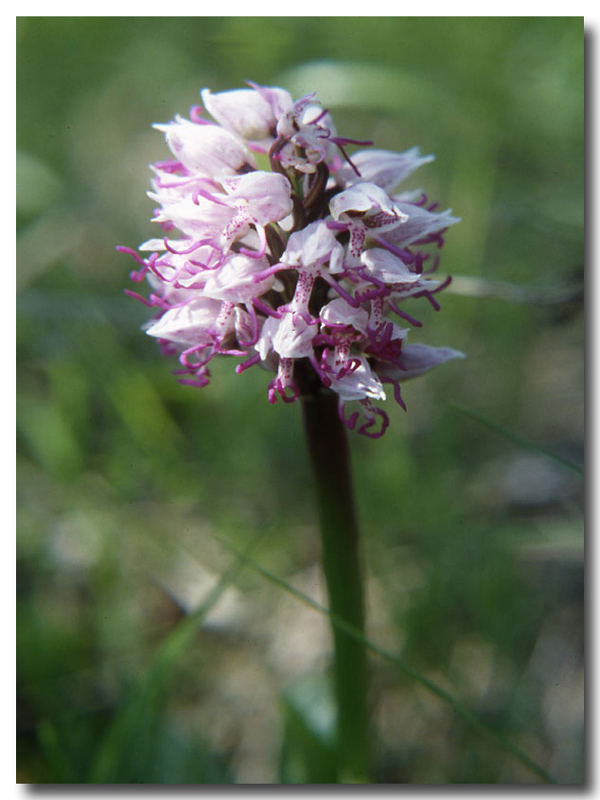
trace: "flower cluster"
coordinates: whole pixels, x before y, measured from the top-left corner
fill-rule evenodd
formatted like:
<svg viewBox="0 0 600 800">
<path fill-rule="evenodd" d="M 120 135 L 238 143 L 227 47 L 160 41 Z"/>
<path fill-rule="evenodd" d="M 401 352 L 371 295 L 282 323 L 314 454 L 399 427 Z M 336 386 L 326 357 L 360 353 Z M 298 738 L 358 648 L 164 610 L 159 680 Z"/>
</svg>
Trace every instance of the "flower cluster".
<svg viewBox="0 0 600 800">
<path fill-rule="evenodd" d="M 418 297 L 439 308 L 435 295 L 449 283 L 433 278 L 440 256 L 426 251 L 442 247 L 444 230 L 458 221 L 448 211 L 438 212 L 422 193 L 398 192 L 398 185 L 421 165 L 433 160 L 415 148 L 399 153 L 370 148 L 371 143 L 338 137 L 329 113 L 310 95 L 294 102 L 285 89 L 249 84 L 249 88 L 215 94 L 205 89 L 201 93 L 204 108 L 192 107 L 189 120 L 178 116 L 171 123 L 154 126 L 164 133 L 173 158 L 154 165 L 151 198 L 158 204 L 154 219 L 161 227 L 162 236 L 143 243 L 137 252 L 124 247 L 140 265 L 132 274 L 133 281 L 148 280 L 152 291 L 147 299 L 129 291 L 158 312 L 145 331 L 159 340 L 165 354 L 179 354 L 181 381 L 199 387 L 209 383 L 209 362 L 218 354 L 242 357 L 237 373 L 257 364 L 276 373 L 268 387 L 268 401 L 292 401 L 322 385 L 338 393 L 340 414 L 347 426 L 374 438 L 382 435 L 388 424 L 387 414 L 373 403 L 386 399 L 384 384 L 391 384 L 396 401 L 404 408 L 399 384 L 461 354 L 453 349 L 408 342 L 409 328 L 422 325 L 404 307 Z M 350 144 L 368 147 L 349 156 L 345 149 Z"/>
</svg>

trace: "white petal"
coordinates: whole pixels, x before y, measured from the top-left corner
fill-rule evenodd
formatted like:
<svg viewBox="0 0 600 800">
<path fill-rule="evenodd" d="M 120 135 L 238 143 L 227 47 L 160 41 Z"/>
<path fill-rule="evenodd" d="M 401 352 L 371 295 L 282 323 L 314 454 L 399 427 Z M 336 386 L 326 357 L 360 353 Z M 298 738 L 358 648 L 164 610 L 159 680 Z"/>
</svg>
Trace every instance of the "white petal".
<svg viewBox="0 0 600 800">
<path fill-rule="evenodd" d="M 396 202 L 396 207 L 408 216 L 407 220 L 402 226 L 385 233 L 386 238 L 392 242 L 406 246 L 430 234 L 436 233 L 461 221 L 458 217 L 452 217 L 450 209 L 443 212 L 431 212 L 424 208 L 405 202 Z"/>
<path fill-rule="evenodd" d="M 274 87 L 260 91 L 253 89 L 241 89 L 213 94 L 207 89 L 201 90 L 201 96 L 205 107 L 214 119 L 224 127 L 247 140 L 262 140 L 272 135 L 278 120 L 284 110 L 291 106 L 292 101 L 291 97 L 285 90 Z"/>
<path fill-rule="evenodd" d="M 359 180 L 371 182 L 379 186 L 387 192 L 391 192 L 406 178 L 421 166 L 434 160 L 434 155 L 420 156 L 420 149 L 416 147 L 402 153 L 376 149 L 357 152 L 351 156 L 352 162 L 361 174 L 359 178 L 349 164 L 344 164 L 336 175 L 347 185 L 352 185 Z"/>
<path fill-rule="evenodd" d="M 273 275 L 259 282 L 254 282 L 253 278 L 256 273 L 267 268 L 269 265 L 266 259 L 254 259 L 242 254 L 231 254 L 220 268 L 209 272 L 203 293 L 207 297 L 232 302 L 249 302 L 252 298 L 258 297 L 268 291 L 274 281 Z"/>
<path fill-rule="evenodd" d="M 367 397 L 379 400 L 385 400 L 386 396 L 382 383 L 372 370 L 364 357 L 360 357 L 361 364 L 358 368 L 344 376 L 342 379 L 332 378 L 332 384 L 331 388 L 338 393 L 341 399 L 346 402 L 367 398 Z"/>
<path fill-rule="evenodd" d="M 166 140 L 173 154 L 189 169 L 209 176 L 223 173 L 228 174 L 234 173 L 246 164 L 255 165 L 254 159 L 243 143 L 236 136 L 217 125 L 207 124 L 198 124 L 177 116 L 175 121 L 167 124 L 153 126 L 165 133 Z"/>
<path fill-rule="evenodd" d="M 333 218 L 337 220 L 341 219 L 350 211 L 366 213 L 371 212 L 376 213 L 380 211 L 397 218 L 398 224 L 409 218 L 400 210 L 385 191 L 374 183 L 364 181 L 357 184 L 332 197 L 329 203 L 329 209 Z"/>
<path fill-rule="evenodd" d="M 231 178 L 227 178 L 222 181 L 223 186 L 231 198 L 239 198 L 247 203 L 249 212 L 259 225 L 266 225 L 284 218 L 292 211 L 293 205 L 291 198 L 291 184 L 285 176 L 279 174 L 262 171 L 253 171 L 253 172 Z"/>
<path fill-rule="evenodd" d="M 285 251 L 282 257 L 282 262 L 291 266 L 298 266 L 308 268 L 320 265 L 329 260 L 334 264 L 338 265 L 343 258 L 343 248 L 333 234 L 324 221 L 317 221 L 310 224 L 303 229 L 291 234 Z"/>
<path fill-rule="evenodd" d="M 407 265 L 398 257 L 383 248 L 373 248 L 363 252 L 360 259 L 365 267 L 367 272 L 371 277 L 389 284 L 406 284 L 417 283 L 423 279 L 421 275 L 411 271 Z"/>
<path fill-rule="evenodd" d="M 326 324 L 335 326 L 344 325 L 352 326 L 357 331 L 364 333 L 366 332 L 369 320 L 369 315 L 367 311 L 361 307 L 357 308 L 353 308 L 342 298 L 338 297 L 329 302 L 322 308 L 320 316 L 321 321 Z"/>
<path fill-rule="evenodd" d="M 163 239 L 158 239 L 150 239 L 141 244 L 138 249 L 142 252 L 153 252 L 162 251 L 166 250 L 166 245 Z"/>
<path fill-rule="evenodd" d="M 435 347 L 420 343 L 416 343 L 403 346 L 401 360 L 406 369 L 390 365 L 382 365 L 378 367 L 378 373 L 400 381 L 419 376 L 426 373 L 435 367 L 449 360 L 456 358 L 465 358 L 465 354 L 457 350 L 446 347 Z"/>
<path fill-rule="evenodd" d="M 168 340 L 175 343 L 190 346 L 197 344 L 207 343 L 211 341 L 211 337 L 208 332 L 218 317 L 222 305 L 220 301 L 201 298 L 183 306 L 166 311 L 160 318 L 145 330 L 148 335 Z"/>
<path fill-rule="evenodd" d="M 287 312 L 281 319 L 273 336 L 273 347 L 280 356 L 286 358 L 299 358 L 311 356 L 313 352 L 312 340 L 318 331 L 318 326 L 314 324 L 310 325 L 299 315 Z"/>
</svg>

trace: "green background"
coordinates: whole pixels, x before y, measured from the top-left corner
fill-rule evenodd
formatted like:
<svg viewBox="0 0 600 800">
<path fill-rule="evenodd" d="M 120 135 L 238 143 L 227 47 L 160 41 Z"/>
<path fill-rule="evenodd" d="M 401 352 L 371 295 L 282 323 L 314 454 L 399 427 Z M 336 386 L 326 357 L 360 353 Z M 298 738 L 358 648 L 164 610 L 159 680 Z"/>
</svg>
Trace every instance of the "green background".
<svg viewBox="0 0 600 800">
<path fill-rule="evenodd" d="M 468 355 L 405 387 L 408 414 L 388 400 L 391 427 L 381 441 L 350 435 L 368 581 L 369 636 L 474 710 L 491 729 L 515 742 L 561 783 L 583 782 L 582 476 L 562 463 L 583 461 L 583 187 L 584 183 L 583 22 L 581 18 L 226 17 L 164 18 L 29 17 L 17 21 L 18 549 L 18 781 L 25 783 L 324 783 L 332 781 L 328 705 L 322 689 L 331 651 L 326 621 L 248 565 L 227 582 L 226 590 L 202 619 L 180 626 L 237 558 L 222 539 L 242 549 L 262 534 L 251 556 L 273 575 L 322 601 L 316 516 L 298 406 L 266 402 L 267 374 L 256 368 L 237 377 L 232 358 L 216 363 L 212 385 L 200 391 L 177 383 L 154 341 L 139 331 L 150 312 L 123 294 L 132 262 L 114 248 L 137 245 L 153 235 L 148 163 L 167 157 L 163 135 L 150 128 L 199 103 L 199 89 L 230 90 L 250 81 L 285 87 L 296 97 L 313 90 L 332 112 L 339 134 L 398 151 L 417 145 L 437 158 L 409 180 L 464 220 L 449 231 L 440 269 L 456 277 L 438 312 L 419 306 L 424 325 L 411 339 L 461 349 Z M 372 656 L 373 781 L 379 783 L 527 783 L 539 778 L 422 688 Z"/>
</svg>

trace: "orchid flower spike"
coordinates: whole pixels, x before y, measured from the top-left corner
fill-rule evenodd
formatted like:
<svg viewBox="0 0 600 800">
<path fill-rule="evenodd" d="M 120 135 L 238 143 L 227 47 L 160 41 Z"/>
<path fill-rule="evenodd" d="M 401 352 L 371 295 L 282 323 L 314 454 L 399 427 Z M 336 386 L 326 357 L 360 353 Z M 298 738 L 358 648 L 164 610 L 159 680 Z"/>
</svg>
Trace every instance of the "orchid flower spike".
<svg viewBox="0 0 600 800">
<path fill-rule="evenodd" d="M 138 267 L 130 275 L 135 282 L 148 281 L 151 291 L 147 299 L 128 291 L 156 311 L 145 332 L 159 340 L 164 353 L 179 356 L 179 381 L 201 387 L 210 382 L 210 361 L 221 354 L 238 357 L 237 374 L 257 364 L 276 374 L 267 387 L 269 402 L 290 402 L 323 386 L 339 396 L 339 415 L 348 427 L 375 439 L 383 434 L 390 423 L 384 410 L 373 403 L 386 400 L 386 384 L 392 384 L 394 399 L 405 409 L 399 384 L 463 353 L 451 348 L 408 342 L 412 329 L 422 327 L 409 306 L 422 297 L 439 310 L 437 295 L 451 280 L 435 277 L 446 229 L 460 221 L 419 193 L 400 191 L 400 183 L 432 158 L 415 147 L 399 153 L 368 148 L 348 156 L 346 146 L 372 144 L 338 136 L 330 114 L 312 94 L 294 101 L 285 89 L 252 84 L 229 92 L 200 91 L 204 107 L 192 107 L 189 120 L 177 115 L 170 123 L 154 125 L 164 135 L 172 157 L 154 166 L 150 196 L 156 205 L 154 220 L 161 233 L 135 250 L 120 247 L 134 258 Z"/>
</svg>

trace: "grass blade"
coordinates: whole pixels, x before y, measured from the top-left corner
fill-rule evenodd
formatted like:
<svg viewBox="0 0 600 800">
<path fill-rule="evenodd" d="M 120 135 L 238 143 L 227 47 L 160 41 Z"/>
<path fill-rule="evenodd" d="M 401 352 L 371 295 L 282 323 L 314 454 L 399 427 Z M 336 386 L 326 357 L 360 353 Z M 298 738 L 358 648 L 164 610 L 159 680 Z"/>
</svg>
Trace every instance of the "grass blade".
<svg viewBox="0 0 600 800">
<path fill-rule="evenodd" d="M 152 743 L 151 731 L 165 695 L 174 666 L 196 633 L 200 624 L 225 591 L 237 578 L 245 566 L 249 555 L 265 536 L 264 532 L 252 540 L 244 551 L 236 551 L 236 558 L 198 608 L 179 623 L 162 642 L 156 653 L 144 678 L 132 690 L 113 722 L 100 746 L 91 770 L 90 783 L 106 783 L 117 782 L 122 756 L 127 750 L 127 743 L 136 739 L 136 733 L 144 732 L 149 747 Z M 143 744 L 138 739 L 140 749 Z"/>
<path fill-rule="evenodd" d="M 521 447 L 550 459 L 557 463 L 583 477 L 585 471 L 582 467 L 559 455 L 525 439 L 519 435 L 490 419 L 481 413 L 468 408 L 456 403 L 448 403 L 449 407 L 483 424 L 505 438 Z"/>
<path fill-rule="evenodd" d="M 357 629 L 299 590 L 261 566 L 248 556 L 238 554 L 249 567 L 260 575 L 315 611 L 329 618 L 331 623 L 359 642 L 368 650 L 394 666 L 407 677 L 419 684 L 450 707 L 472 727 L 490 738 L 503 750 L 546 783 L 553 784 L 558 783 L 547 771 L 508 739 L 491 728 L 474 713 L 445 690 L 408 665 L 404 660 L 369 640 Z M 237 548 L 225 540 L 216 537 L 225 547 L 237 553 Z"/>
</svg>

